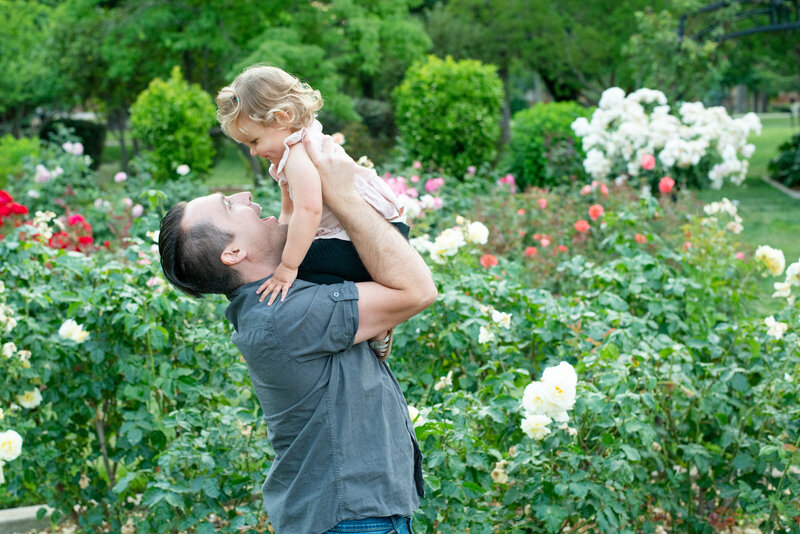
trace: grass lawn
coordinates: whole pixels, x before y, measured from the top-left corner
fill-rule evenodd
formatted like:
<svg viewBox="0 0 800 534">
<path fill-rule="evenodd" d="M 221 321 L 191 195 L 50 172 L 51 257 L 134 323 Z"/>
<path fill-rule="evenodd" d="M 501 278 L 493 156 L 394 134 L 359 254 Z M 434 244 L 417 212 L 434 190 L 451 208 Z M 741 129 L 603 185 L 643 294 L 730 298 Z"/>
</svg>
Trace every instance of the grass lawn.
<svg viewBox="0 0 800 534">
<path fill-rule="evenodd" d="M 720 190 L 707 190 L 698 192 L 696 196 L 705 202 L 715 201 L 725 197 L 738 202 L 739 212 L 743 219 L 744 230 L 741 236 L 742 240 L 754 247 L 765 244 L 782 249 L 789 264 L 800 258 L 800 199 L 794 199 L 764 182 L 762 178 L 768 176 L 767 165 L 770 159 L 776 156 L 778 146 L 797 132 L 797 128 L 791 129 L 788 114 L 786 118 L 762 118 L 763 131 L 761 136 L 752 136 L 751 140 L 757 148 L 751 159 L 748 177 L 743 186 L 726 185 Z"/>
</svg>

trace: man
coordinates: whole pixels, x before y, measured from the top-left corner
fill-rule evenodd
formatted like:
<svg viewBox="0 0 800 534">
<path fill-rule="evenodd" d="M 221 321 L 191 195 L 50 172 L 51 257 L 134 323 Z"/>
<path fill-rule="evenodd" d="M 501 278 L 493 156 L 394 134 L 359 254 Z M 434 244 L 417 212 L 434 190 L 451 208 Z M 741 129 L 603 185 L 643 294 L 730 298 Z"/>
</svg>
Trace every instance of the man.
<svg viewBox="0 0 800 534">
<path fill-rule="evenodd" d="M 268 436 L 276 454 L 263 488 L 265 506 L 276 533 L 318 534 L 330 531 L 389 532 L 410 533 L 410 516 L 422 495 L 421 457 L 401 388 L 386 364 L 377 359 L 365 341 L 382 334 L 434 302 L 437 293 L 427 266 L 404 238 L 357 194 L 354 188 L 354 162 L 327 136 L 321 145 L 304 144 L 322 179 L 323 199 L 345 227 L 374 282 L 319 285 L 297 280 L 283 302 L 261 303 L 256 290 L 279 264 L 288 228 L 273 217 L 260 219 L 260 209 L 247 192 L 229 196 L 214 194 L 174 206 L 162 221 L 159 243 L 164 274 L 173 285 L 194 296 L 224 292 L 231 302 L 225 314 L 236 330 L 231 338 L 244 356 L 268 426 Z"/>
</svg>

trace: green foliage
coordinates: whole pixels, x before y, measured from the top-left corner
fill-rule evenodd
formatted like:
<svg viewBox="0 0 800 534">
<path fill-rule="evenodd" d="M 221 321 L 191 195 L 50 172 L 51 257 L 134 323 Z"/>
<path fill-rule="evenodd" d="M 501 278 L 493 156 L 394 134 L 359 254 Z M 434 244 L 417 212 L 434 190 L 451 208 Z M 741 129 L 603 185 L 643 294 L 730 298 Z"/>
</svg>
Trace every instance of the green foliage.
<svg viewBox="0 0 800 534">
<path fill-rule="evenodd" d="M 800 185 L 800 133 L 791 138 L 779 146 L 779 154 L 769 162 L 768 168 L 772 178 L 777 181 L 789 187 Z"/>
<path fill-rule="evenodd" d="M 574 102 L 559 102 L 555 103 L 539 103 L 514 115 L 511 127 L 511 141 L 507 149 L 507 163 L 519 186 L 524 188 L 530 185 L 541 186 L 551 186 L 570 182 L 570 175 L 574 176 L 582 173 L 581 162 L 585 157 L 580 140 L 571 129 L 571 124 L 577 117 L 589 117 L 592 111 Z"/>
<path fill-rule="evenodd" d="M 712 88 L 716 87 L 727 65 L 727 60 L 720 45 L 713 40 L 698 41 L 691 38 L 680 38 L 675 31 L 679 24 L 679 12 L 666 10 L 657 12 L 643 11 L 636 13 L 636 33 L 631 36 L 629 42 L 620 49 L 636 75 L 636 85 L 640 87 L 651 87 L 663 91 L 671 101 L 683 101 L 702 100 Z M 690 12 L 702 4 L 694 0 L 682 1 L 684 12 Z"/>
<path fill-rule="evenodd" d="M 396 107 L 396 121 L 401 141 L 408 153 L 409 159 L 419 159 L 426 165 L 431 165 L 446 172 L 459 176 L 465 172 L 468 166 L 494 160 L 500 133 L 499 123 L 503 97 L 503 89 L 494 67 L 472 60 L 455 61 L 449 57 L 444 60 L 429 55 L 427 61 L 416 64 L 409 69 L 403 82 L 394 92 Z"/>
<path fill-rule="evenodd" d="M 414 219 L 414 236 L 429 231 L 431 237 L 456 224 L 468 242 L 436 260 L 423 241 L 414 241 L 431 267 L 440 297 L 434 305 L 396 328 L 390 364 L 410 404 L 421 410 L 414 426 L 423 450 L 427 495 L 414 519 L 420 533 L 562 532 L 567 530 L 635 534 L 660 530 L 707 534 L 742 521 L 766 531 L 791 531 L 800 513 L 800 359 L 796 301 L 775 299 L 775 318 L 790 325 L 780 340 L 766 330 L 756 291 L 759 265 L 735 254 L 747 250 L 726 227 L 730 215 L 702 219 L 702 210 L 685 191 L 655 199 L 622 184 L 581 194 L 574 188 L 536 189 L 514 194 L 481 169 L 463 184 L 448 175 L 439 191 L 445 206 Z M 168 200 L 162 192 L 148 189 L 146 169 L 101 191 L 78 188 L 75 196 L 54 196 L 67 185 L 54 179 L 38 185 L 38 209 L 87 214 L 95 228 L 111 224 L 125 195 L 149 206 L 145 216 L 131 220 L 127 234 L 115 234 L 109 250 L 95 246 L 87 254 L 50 249 L 43 241 L 43 229 L 26 226 L 0 240 L 0 346 L 0 408 L 4 409 L 3 427 L 23 434 L 22 456 L 5 464 L 0 506 L 45 502 L 76 518 L 82 530 L 121 530 L 125 524 L 139 532 L 267 532 L 258 489 L 274 457 L 245 365 L 230 342 L 223 299 L 192 300 L 169 288 L 161 277 L 151 235 Z M 577 400 L 568 423 L 537 442 L 520 429 L 523 390 L 545 368 L 563 360 L 574 364 L 578 375 Z M 24 184 L 34 182 L 35 163 L 80 183 L 97 181 L 83 159 L 51 146 L 25 166 Z M 75 320 L 89 335 L 80 343 L 57 334 L 66 319 Z M 573 224 L 599 203 L 606 213 L 581 233 Z M 489 240 L 471 237 L 469 222 L 457 216 L 468 211 L 472 221 L 485 221 Z M 16 396 L 38 389 L 42 403 L 25 408 Z M 185 195 L 186 183 L 168 183 L 178 195 Z M 495 255 L 498 265 L 480 263 L 485 254 Z M 510 313 L 509 325 L 497 319 L 494 312 Z M 428 173 L 413 186 L 422 194 Z M 272 210 L 280 201 L 270 187 Z"/>
<path fill-rule="evenodd" d="M 91 157 L 91 168 L 97 170 L 101 164 L 103 151 L 105 145 L 106 129 L 105 125 L 92 121 L 64 118 L 47 121 L 40 130 L 40 137 L 44 139 L 49 139 L 54 134 L 59 132 L 59 128 L 67 128 L 83 145 L 85 154 Z"/>
<path fill-rule="evenodd" d="M 27 157 L 36 157 L 39 151 L 39 138 L 21 138 L 17 139 L 10 134 L 0 138 L 0 189 L 5 188 L 9 177 L 13 179 L 21 177 L 23 160 Z"/>
<path fill-rule="evenodd" d="M 22 115 L 36 106 L 48 102 L 57 90 L 61 82 L 52 72 L 52 60 L 47 47 L 41 44 L 46 41 L 50 31 L 51 7 L 42 2 L 21 0 L 1 0 L 0 11 L 4 15 L 0 20 L 0 33 L 3 37 L 3 45 L 0 49 L 0 72 L 4 73 L 0 79 L 0 113 L 16 112 L 17 116 Z"/>
<path fill-rule="evenodd" d="M 158 182 L 177 178 L 176 169 L 179 165 L 188 164 L 196 174 L 201 176 L 208 172 L 212 164 L 214 152 L 212 139 L 209 133 L 215 122 L 214 115 L 214 106 L 209 95 L 197 86 L 188 83 L 183 79 L 179 67 L 174 67 L 169 80 L 154 79 L 145 91 L 141 93 L 131 108 L 131 125 L 132 135 L 144 144 L 148 150 L 147 158 L 153 167 L 153 176 Z"/>
<path fill-rule="evenodd" d="M 433 307 L 405 323 L 395 336 L 394 369 L 410 403 L 422 412 L 416 429 L 426 455 L 426 478 L 430 493 L 416 519 L 422 532 L 561 532 L 567 528 L 597 532 L 651 532 L 659 526 L 677 532 L 713 532 L 744 519 L 763 528 L 790 529 L 800 512 L 800 483 L 790 474 L 800 462 L 800 413 L 794 404 L 799 395 L 800 361 L 796 332 L 779 341 L 767 334 L 762 317 L 754 316 L 756 264 L 735 259 L 739 246 L 723 222 L 711 224 L 691 215 L 696 209 L 669 199 L 639 198 L 626 187 L 615 187 L 605 199 L 598 192 L 582 199 L 575 191 L 542 209 L 537 202 L 545 193 L 531 189 L 526 195 L 495 194 L 482 200 L 477 216 L 490 226 L 490 242 L 481 247 L 466 245 L 440 263 L 431 263 L 441 297 Z M 522 389 L 546 367 L 561 361 L 574 363 L 579 377 L 578 399 L 567 429 L 556 429 L 541 441 L 530 439 L 519 430 Z M 602 224 L 594 222 L 588 235 L 572 229 L 572 222 L 585 216 L 589 204 L 602 202 L 606 209 Z M 776 317 L 796 329 L 797 304 L 789 302 Z M 497 267 L 481 267 L 477 258 L 486 251 L 499 255 Z M 547 235 L 553 241 L 546 246 L 529 235 L 519 237 L 519 228 Z M 491 308 L 513 316 L 508 329 L 497 324 Z M 503 460 L 507 482 L 492 473 Z M 526 257 L 522 250 L 533 242 L 539 251 Z M 493 339 L 481 343 L 480 330 L 491 331 Z M 452 386 L 440 383 L 451 372 Z M 437 355 L 432 359 L 419 358 L 421 353 Z M 640 232 L 645 243 L 633 239 Z"/>
<path fill-rule="evenodd" d="M 281 68 L 305 81 L 315 89 L 321 92 L 324 103 L 323 111 L 327 114 L 331 114 L 341 120 L 354 120 L 358 118 L 353 109 L 352 100 L 342 90 L 342 79 L 331 62 L 326 60 L 326 51 L 319 46 L 301 43 L 299 33 L 291 28 L 270 28 L 258 40 L 258 47 L 228 72 L 229 84 L 232 79 L 248 66 L 259 63 L 269 64 Z"/>
</svg>

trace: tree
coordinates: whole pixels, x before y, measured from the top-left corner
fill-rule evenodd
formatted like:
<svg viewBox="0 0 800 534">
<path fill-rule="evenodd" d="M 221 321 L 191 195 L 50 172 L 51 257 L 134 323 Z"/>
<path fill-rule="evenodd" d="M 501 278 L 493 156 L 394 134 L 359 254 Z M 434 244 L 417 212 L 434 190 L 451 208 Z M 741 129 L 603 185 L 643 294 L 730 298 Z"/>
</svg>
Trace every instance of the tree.
<svg viewBox="0 0 800 534">
<path fill-rule="evenodd" d="M 502 117 L 502 137 L 505 142 L 510 138 L 510 85 L 509 80 L 513 60 L 521 60 L 526 65 L 539 71 L 546 80 L 548 72 L 559 72 L 563 67 L 561 58 L 555 51 L 563 48 L 563 18 L 558 14 L 554 3 L 542 0 L 453 0 L 438 4 L 427 13 L 426 27 L 440 55 L 452 55 L 455 59 L 472 58 L 496 66 L 504 87 L 505 95 Z M 558 90 L 554 77 L 550 81 L 553 90 Z"/>
<path fill-rule="evenodd" d="M 50 30 L 52 9 L 43 3 L 23 0 L 0 0 L 0 33 L 3 37 L 0 49 L 0 114 L 4 122 L 11 122 L 11 130 L 16 137 L 20 137 L 22 119 L 36 107 L 49 101 L 60 89 L 60 80 L 52 74 L 52 66 L 48 64 L 50 58 L 45 47 L 41 46 Z"/>
</svg>

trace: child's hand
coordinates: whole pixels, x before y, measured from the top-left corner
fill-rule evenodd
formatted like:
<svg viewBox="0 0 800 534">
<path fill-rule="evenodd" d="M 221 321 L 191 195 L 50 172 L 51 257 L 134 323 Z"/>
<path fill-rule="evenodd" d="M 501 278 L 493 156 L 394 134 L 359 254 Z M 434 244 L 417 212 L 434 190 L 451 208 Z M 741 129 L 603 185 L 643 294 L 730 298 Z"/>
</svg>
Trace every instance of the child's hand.
<svg viewBox="0 0 800 534">
<path fill-rule="evenodd" d="M 257 289 L 257 293 L 261 294 L 260 301 L 261 303 L 271 292 L 271 296 L 268 305 L 272 304 L 280 293 L 282 303 L 289 289 L 297 277 L 298 269 L 290 269 L 281 263 L 276 269 L 271 278 L 265 282 Z"/>
</svg>

